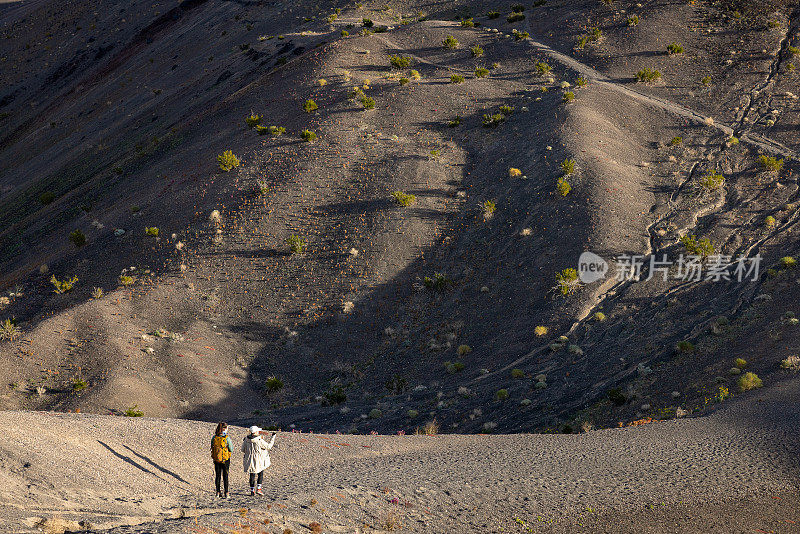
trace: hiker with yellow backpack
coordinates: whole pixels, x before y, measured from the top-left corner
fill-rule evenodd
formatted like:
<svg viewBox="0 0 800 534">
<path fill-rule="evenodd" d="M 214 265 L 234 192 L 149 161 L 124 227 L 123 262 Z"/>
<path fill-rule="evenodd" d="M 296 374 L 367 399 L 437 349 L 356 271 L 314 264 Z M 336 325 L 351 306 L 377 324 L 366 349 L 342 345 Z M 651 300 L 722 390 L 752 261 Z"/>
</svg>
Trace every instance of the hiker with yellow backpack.
<svg viewBox="0 0 800 534">
<path fill-rule="evenodd" d="M 217 425 L 214 437 L 212 438 L 211 447 L 212 458 L 214 462 L 215 472 L 216 496 L 221 498 L 228 499 L 229 483 L 229 471 L 232 446 L 230 439 L 227 434 L 228 424 L 221 422 Z M 224 482 L 224 493 L 221 492 L 221 477 Z"/>
</svg>

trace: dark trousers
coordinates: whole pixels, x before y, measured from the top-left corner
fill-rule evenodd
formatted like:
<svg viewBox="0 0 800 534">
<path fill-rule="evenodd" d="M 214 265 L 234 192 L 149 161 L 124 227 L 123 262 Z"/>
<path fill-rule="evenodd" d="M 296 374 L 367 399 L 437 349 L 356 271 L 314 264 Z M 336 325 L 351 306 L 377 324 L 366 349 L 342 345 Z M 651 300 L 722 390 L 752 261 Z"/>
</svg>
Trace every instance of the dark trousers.
<svg viewBox="0 0 800 534">
<path fill-rule="evenodd" d="M 263 470 L 256 475 L 255 473 L 250 473 L 249 475 L 250 488 L 256 487 L 256 484 L 261 485 L 262 485 L 263 479 Z M 256 481 L 257 478 L 257 483 Z"/>
<path fill-rule="evenodd" d="M 223 462 L 214 462 L 215 470 L 215 478 L 216 490 L 218 494 L 220 491 L 220 483 L 222 478 L 224 485 L 224 493 L 228 494 L 229 486 L 229 474 L 230 460 Z"/>
</svg>

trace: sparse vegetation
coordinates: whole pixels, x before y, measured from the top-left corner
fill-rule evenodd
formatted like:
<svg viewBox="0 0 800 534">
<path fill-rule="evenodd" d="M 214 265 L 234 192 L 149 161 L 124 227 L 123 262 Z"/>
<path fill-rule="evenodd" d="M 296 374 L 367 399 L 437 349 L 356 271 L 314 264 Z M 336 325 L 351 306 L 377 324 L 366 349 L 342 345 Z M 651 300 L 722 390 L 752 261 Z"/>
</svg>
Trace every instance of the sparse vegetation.
<svg viewBox="0 0 800 534">
<path fill-rule="evenodd" d="M 516 368 L 511 370 L 511 377 L 514 379 L 520 379 L 525 377 L 525 372 L 521 369 Z"/>
<path fill-rule="evenodd" d="M 674 55 L 683 54 L 684 50 L 683 46 L 678 43 L 674 42 L 673 42 L 668 45 L 667 50 L 668 55 Z"/>
<path fill-rule="evenodd" d="M 448 35 L 442 42 L 443 46 L 449 49 L 455 49 L 459 46 L 459 42 L 454 36 L 450 35 Z"/>
<path fill-rule="evenodd" d="M 80 392 L 86 390 L 88 387 L 88 383 L 80 377 L 75 377 L 72 382 L 72 390 L 75 392 Z"/>
<path fill-rule="evenodd" d="M 253 113 L 251 112 L 250 116 L 248 116 L 245 120 L 247 126 L 251 128 L 253 128 L 260 124 L 261 118 L 261 116 Z"/>
<path fill-rule="evenodd" d="M 375 100 L 372 98 L 365 95 L 361 97 L 360 101 L 365 111 L 366 110 L 370 110 L 375 108 Z"/>
<path fill-rule="evenodd" d="M 573 268 L 566 268 L 556 274 L 556 290 L 565 296 L 572 294 L 577 290 L 580 285 L 580 282 L 577 270 Z"/>
<path fill-rule="evenodd" d="M 791 269 L 796 267 L 797 261 L 794 257 L 790 256 L 781 257 L 778 263 L 782 269 Z"/>
<path fill-rule="evenodd" d="M 490 11 L 487 13 L 487 17 L 490 19 L 496 19 L 500 17 L 500 13 L 496 11 Z"/>
<path fill-rule="evenodd" d="M 22 331 L 20 327 L 16 323 L 16 322 L 10 319 L 7 319 L 0 324 L 0 341 L 9 341 L 13 342 L 14 340 L 22 335 Z"/>
<path fill-rule="evenodd" d="M 135 282 L 135 278 L 131 276 L 125 275 L 124 274 L 119 276 L 119 282 L 122 286 L 127 287 L 131 286 Z"/>
<path fill-rule="evenodd" d="M 464 78 L 462 75 L 454 74 L 450 76 L 450 82 L 454 84 L 459 84 L 464 82 Z"/>
<path fill-rule="evenodd" d="M 545 76 L 551 73 L 552 67 L 548 63 L 539 61 L 534 66 L 535 70 L 539 76 Z"/>
<path fill-rule="evenodd" d="M 781 361 L 780 366 L 782 369 L 789 370 L 795 372 L 800 371 L 800 357 L 795 355 L 791 355 Z"/>
<path fill-rule="evenodd" d="M 406 193 L 401 191 L 395 191 L 391 193 L 391 194 L 395 202 L 399 205 L 403 207 L 407 207 L 413 204 L 416 199 L 415 195 Z"/>
<path fill-rule="evenodd" d="M 362 26 L 366 28 L 369 28 L 374 26 L 374 22 L 371 19 L 367 18 L 362 18 Z"/>
<path fill-rule="evenodd" d="M 683 138 L 680 136 L 676 136 L 672 138 L 672 140 L 668 143 L 669 145 L 670 146 L 677 146 L 683 143 Z"/>
<path fill-rule="evenodd" d="M 137 405 L 133 405 L 125 410 L 122 414 L 126 417 L 142 417 L 144 416 L 144 412 L 139 409 Z"/>
<path fill-rule="evenodd" d="M 709 169 L 706 174 L 701 177 L 699 184 L 702 191 L 706 192 L 710 192 L 715 191 L 722 187 L 724 183 L 724 176 L 718 173 L 714 169 Z"/>
<path fill-rule="evenodd" d="M 525 15 L 520 12 L 516 12 L 511 14 L 507 17 L 507 22 L 509 23 L 513 23 L 521 21 L 525 19 Z"/>
<path fill-rule="evenodd" d="M 50 279 L 50 283 L 54 286 L 54 293 L 61 294 L 69 292 L 73 289 L 78 280 L 78 277 L 74 276 L 68 280 L 66 279 L 59 281 L 53 274 Z"/>
<path fill-rule="evenodd" d="M 534 329 L 534 334 L 538 337 L 546 336 L 549 330 L 546 326 L 543 326 L 539 325 L 541 326 L 536 326 Z"/>
<path fill-rule="evenodd" d="M 446 370 L 449 374 L 454 374 L 463 370 L 465 366 L 462 362 L 453 362 L 447 361 L 443 364 Z"/>
<path fill-rule="evenodd" d="M 575 169 L 575 164 L 576 164 L 575 160 L 570 158 L 566 158 L 560 165 L 562 170 L 565 175 L 570 175 L 574 173 Z"/>
<path fill-rule="evenodd" d="M 463 27 L 472 28 L 476 26 L 476 25 L 473 18 L 468 18 L 460 21 L 460 25 Z"/>
<path fill-rule="evenodd" d="M 460 125 L 462 120 L 460 116 L 457 116 L 447 122 L 448 127 L 452 128 L 456 127 Z"/>
<path fill-rule="evenodd" d="M 495 396 L 497 400 L 502 402 L 503 401 L 507 400 L 509 397 L 509 393 L 507 389 L 501 389 L 496 392 Z"/>
<path fill-rule="evenodd" d="M 484 49 L 478 45 L 475 45 L 470 48 L 473 57 L 482 57 L 484 54 Z"/>
<path fill-rule="evenodd" d="M 650 84 L 654 83 L 661 78 L 661 73 L 657 70 L 647 67 L 636 73 L 636 78 L 638 82 Z"/>
<path fill-rule="evenodd" d="M 481 211 L 484 219 L 487 220 L 493 217 L 496 210 L 496 205 L 495 201 L 491 200 L 485 200 L 481 205 Z"/>
<path fill-rule="evenodd" d="M 784 164 L 784 159 L 779 159 L 773 156 L 761 155 L 759 157 L 759 162 L 763 169 L 767 170 L 774 173 L 780 173 L 783 168 Z"/>
<path fill-rule="evenodd" d="M 316 141 L 317 137 L 316 133 L 310 130 L 306 129 L 304 130 L 303 130 L 301 135 L 302 139 L 306 141 L 307 142 L 311 142 Z"/>
<path fill-rule="evenodd" d="M 43 193 L 39 196 L 39 200 L 42 205 L 47 205 L 53 202 L 56 198 L 54 193 L 50 191 L 48 191 Z"/>
<path fill-rule="evenodd" d="M 571 186 L 567 180 L 566 177 L 562 176 L 558 180 L 556 184 L 556 191 L 560 196 L 565 197 L 571 192 Z"/>
<path fill-rule="evenodd" d="M 627 397 L 623 394 L 621 388 L 613 388 L 608 391 L 607 397 L 612 404 L 616 406 L 620 406 L 624 405 L 627 401 Z"/>
<path fill-rule="evenodd" d="M 157 227 L 145 227 L 144 232 L 145 230 L 145 234 L 151 237 L 158 237 L 159 235 L 159 228 Z"/>
<path fill-rule="evenodd" d="M 529 37 L 529 33 L 526 31 L 521 32 L 515 29 L 512 32 L 514 39 L 514 40 L 518 41 L 526 39 Z"/>
<path fill-rule="evenodd" d="M 563 93 L 562 97 L 562 101 L 565 103 L 570 103 L 574 101 L 575 99 L 575 95 L 573 91 L 567 91 Z"/>
<path fill-rule="evenodd" d="M 86 235 L 80 230 L 76 229 L 69 234 L 69 240 L 77 247 L 81 247 L 85 245 L 87 241 Z"/>
<path fill-rule="evenodd" d="M 678 342 L 676 346 L 676 350 L 681 353 L 686 353 L 693 352 L 695 347 L 691 342 L 684 340 Z"/>
<path fill-rule="evenodd" d="M 272 394 L 277 393 L 283 389 L 284 385 L 283 381 L 279 378 L 275 376 L 270 376 L 265 380 L 264 387 L 266 394 Z"/>
<path fill-rule="evenodd" d="M 91 294 L 92 298 L 97 300 L 102 298 L 104 294 L 103 289 L 99 287 L 93 287 Z"/>
<path fill-rule="evenodd" d="M 306 241 L 297 235 L 293 234 L 286 238 L 285 242 L 289 247 L 291 253 L 295 254 L 299 254 L 303 253 L 307 245 Z"/>
<path fill-rule="evenodd" d="M 395 69 L 404 69 L 408 68 L 411 64 L 411 56 L 394 55 L 390 55 L 389 58 L 390 65 Z"/>
<path fill-rule="evenodd" d="M 748 391 L 754 389 L 760 388 L 764 385 L 762 381 L 754 372 L 747 372 L 738 379 L 737 383 L 741 391 Z"/>
<path fill-rule="evenodd" d="M 632 15 L 627 18 L 627 25 L 630 27 L 635 27 L 639 25 L 640 19 L 638 15 Z"/>
<path fill-rule="evenodd" d="M 223 172 L 227 172 L 240 165 L 240 160 L 235 156 L 231 150 L 227 150 L 221 154 L 217 156 L 217 160 L 219 167 Z"/>
<path fill-rule="evenodd" d="M 704 259 L 715 252 L 715 248 L 708 238 L 703 238 L 698 240 L 696 235 L 686 235 L 680 238 L 680 241 L 683 245 L 688 253 L 700 257 Z"/>
<path fill-rule="evenodd" d="M 482 123 L 483 127 L 488 128 L 495 128 L 506 120 L 506 115 L 499 113 L 494 114 L 484 114 L 482 118 Z"/>
<path fill-rule="evenodd" d="M 432 277 L 426 275 L 423 280 L 424 286 L 428 289 L 436 291 L 443 291 L 453 283 L 444 273 L 435 272 Z"/>
<path fill-rule="evenodd" d="M 316 102 L 312 99 L 309 99 L 304 102 L 302 109 L 307 113 L 311 113 L 317 110 L 318 110 L 318 106 Z"/>
</svg>

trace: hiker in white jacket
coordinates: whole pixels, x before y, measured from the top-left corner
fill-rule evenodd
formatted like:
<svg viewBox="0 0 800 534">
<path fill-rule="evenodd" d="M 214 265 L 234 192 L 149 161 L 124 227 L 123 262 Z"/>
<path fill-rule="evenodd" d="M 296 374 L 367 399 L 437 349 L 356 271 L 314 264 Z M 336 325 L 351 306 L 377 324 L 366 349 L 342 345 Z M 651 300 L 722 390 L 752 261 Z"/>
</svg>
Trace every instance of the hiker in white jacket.
<svg viewBox="0 0 800 534">
<path fill-rule="evenodd" d="M 270 459 L 268 451 L 272 448 L 277 434 L 273 434 L 269 443 L 262 438 L 263 430 L 256 426 L 253 426 L 249 428 L 250 434 L 244 438 L 242 445 L 244 472 L 249 474 L 249 480 L 251 491 L 250 495 L 264 495 L 262 491 L 263 474 L 264 470 L 270 466 Z"/>
</svg>

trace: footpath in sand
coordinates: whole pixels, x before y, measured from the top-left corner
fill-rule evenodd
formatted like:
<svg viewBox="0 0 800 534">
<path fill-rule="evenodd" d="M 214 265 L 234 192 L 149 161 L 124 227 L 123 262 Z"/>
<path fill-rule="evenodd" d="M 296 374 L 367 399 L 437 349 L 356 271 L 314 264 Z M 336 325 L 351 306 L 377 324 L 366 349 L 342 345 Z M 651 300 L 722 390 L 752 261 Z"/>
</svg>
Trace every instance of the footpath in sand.
<svg viewBox="0 0 800 534">
<path fill-rule="evenodd" d="M 797 498 L 800 380 L 791 380 L 768 391 L 742 394 L 711 416 L 571 435 L 475 435 L 391 436 L 324 435 L 281 432 L 276 441 L 262 499 L 248 497 L 238 451 L 245 429 L 231 428 L 235 451 L 231 466 L 232 498 L 228 501 L 214 500 L 209 441 L 214 425 L 192 421 L 31 412 L 2 412 L 0 430 L 7 439 L 0 441 L 0 505 L 4 510 L 0 527 L 3 532 L 34 532 L 42 519 L 60 518 L 73 528 L 81 523 L 122 532 L 230 532 L 238 525 L 249 525 L 254 532 L 305 532 L 314 521 L 328 532 L 399 530 L 425 532 L 579 531 L 711 532 L 793 532 L 800 524 L 800 503 Z"/>
</svg>

